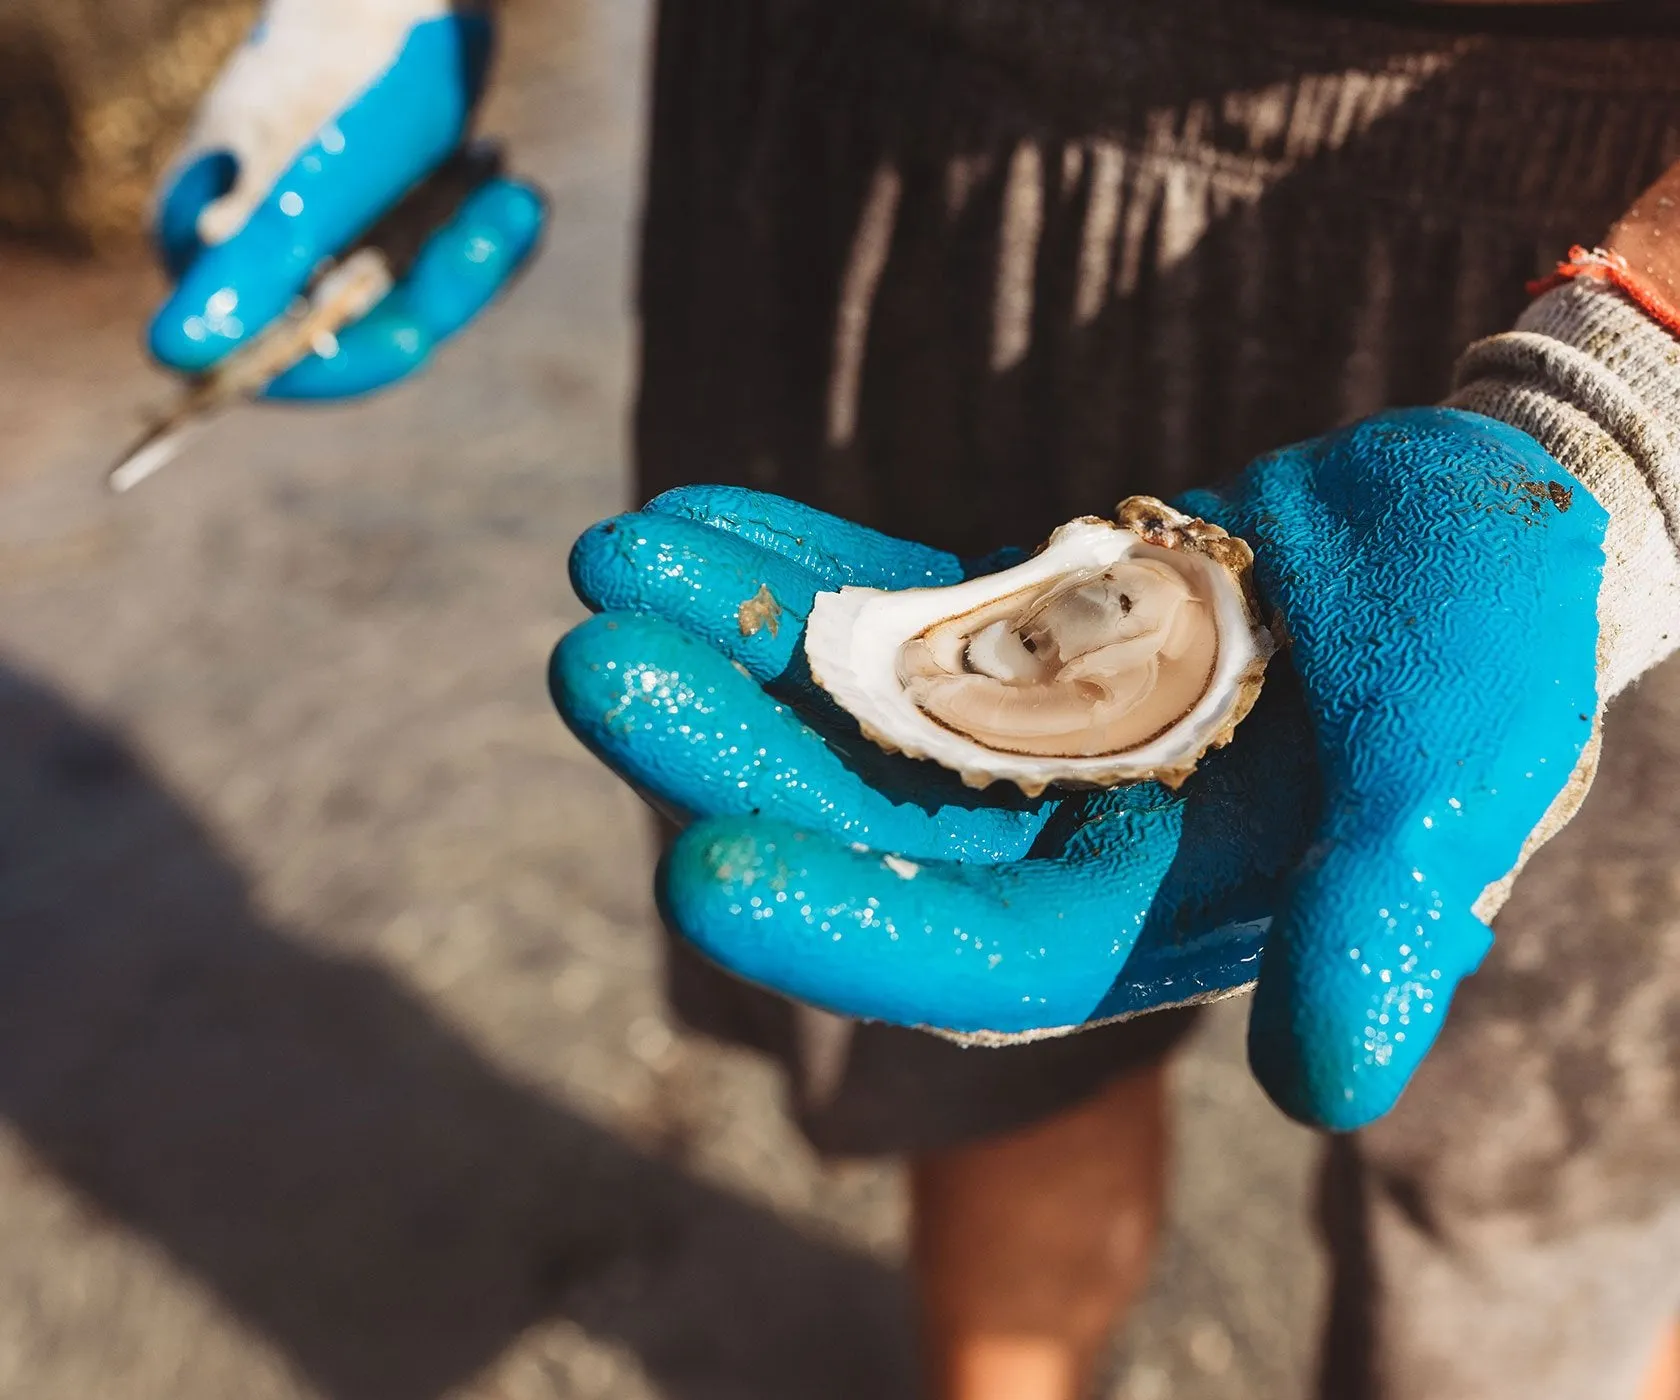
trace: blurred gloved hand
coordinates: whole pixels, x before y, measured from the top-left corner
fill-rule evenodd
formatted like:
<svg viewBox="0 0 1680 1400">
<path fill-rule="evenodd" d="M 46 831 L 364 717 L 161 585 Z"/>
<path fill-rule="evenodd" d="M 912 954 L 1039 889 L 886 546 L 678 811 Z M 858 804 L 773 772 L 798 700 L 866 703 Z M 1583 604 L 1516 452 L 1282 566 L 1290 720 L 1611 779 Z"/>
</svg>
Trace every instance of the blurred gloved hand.
<svg viewBox="0 0 1680 1400">
<path fill-rule="evenodd" d="M 1493 420 L 1443 409 L 1390 414 L 1258 461 L 1225 493 L 1196 493 L 1177 503 L 1252 543 L 1259 590 L 1288 633 L 1255 710 L 1176 794 L 1156 785 L 1030 800 L 998 787 L 974 794 L 937 766 L 879 753 L 813 688 L 802 660 L 802 623 L 817 592 L 852 582 L 890 588 L 946 584 L 1008 560 L 975 565 L 761 494 L 726 488 L 688 488 L 590 530 L 572 554 L 573 584 L 598 615 L 561 640 L 550 681 L 561 714 L 583 741 L 660 807 L 696 821 L 676 843 L 659 875 L 659 897 L 672 924 L 712 959 L 746 978 L 840 1012 L 994 1039 L 1031 1036 L 1260 982 L 1251 1017 L 1250 1062 L 1279 1106 L 1306 1122 L 1351 1129 L 1388 1109 L 1435 1038 L 1457 985 L 1490 946 L 1484 891 L 1507 875 L 1591 748 L 1597 710 L 1595 654 L 1604 511 L 1530 438 Z"/>
<path fill-rule="evenodd" d="M 443 0 L 269 0 L 263 17 L 206 97 L 188 141 L 159 194 L 155 231 L 160 253 L 178 284 L 149 327 L 150 348 L 160 363 L 184 373 L 206 371 L 284 312 L 324 259 L 340 253 L 461 143 L 484 81 L 491 41 L 489 17 L 479 6 Z M 419 367 L 437 342 L 456 331 L 483 308 L 534 247 L 543 216 L 541 198 L 528 186 L 497 178 L 475 192 L 428 242 L 406 277 L 367 315 L 269 386 L 271 397 L 334 398 L 380 388 Z"/>
</svg>

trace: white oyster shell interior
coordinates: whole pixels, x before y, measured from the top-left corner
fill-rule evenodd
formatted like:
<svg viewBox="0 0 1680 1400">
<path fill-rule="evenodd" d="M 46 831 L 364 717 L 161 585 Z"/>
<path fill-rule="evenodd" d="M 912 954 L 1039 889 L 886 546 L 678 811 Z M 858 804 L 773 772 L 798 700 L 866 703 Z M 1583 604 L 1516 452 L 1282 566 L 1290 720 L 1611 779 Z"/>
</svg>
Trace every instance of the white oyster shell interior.
<svg viewBox="0 0 1680 1400">
<path fill-rule="evenodd" d="M 805 649 L 815 678 L 882 747 L 942 763 L 975 787 L 1006 779 L 1033 795 L 1051 784 L 1105 786 L 1156 777 L 1177 782 L 1209 747 L 1224 742 L 1252 700 L 1273 640 L 1253 615 L 1243 583 L 1231 570 L 1228 553 L 1150 543 L 1135 531 L 1107 521 L 1086 518 L 1063 525 L 1037 555 L 1013 568 L 946 588 L 890 591 L 853 587 L 818 596 L 808 623 Z M 1212 530 L 1161 506 L 1168 522 Z"/>
</svg>

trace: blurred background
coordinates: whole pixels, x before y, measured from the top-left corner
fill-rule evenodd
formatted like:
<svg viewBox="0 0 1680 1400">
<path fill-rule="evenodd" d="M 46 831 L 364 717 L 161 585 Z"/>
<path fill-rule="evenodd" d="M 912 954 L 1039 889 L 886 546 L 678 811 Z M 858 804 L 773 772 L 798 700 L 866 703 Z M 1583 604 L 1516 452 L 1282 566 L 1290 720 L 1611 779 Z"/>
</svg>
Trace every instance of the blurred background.
<svg viewBox="0 0 1680 1400">
<path fill-rule="evenodd" d="M 903 1186 L 894 1163 L 820 1164 L 783 1119 L 774 1075 L 751 1059 L 685 1035 L 662 1016 L 644 814 L 560 726 L 543 691 L 546 653 L 581 613 L 564 578 L 568 544 L 591 521 L 624 507 L 635 328 L 631 289 L 651 8 L 646 0 L 516 0 L 507 14 L 499 82 L 483 124 L 554 197 L 547 251 L 510 298 L 411 385 L 347 409 L 248 409 L 226 417 L 153 483 L 120 500 L 103 494 L 98 474 L 170 387 L 140 355 L 140 328 L 163 290 L 138 237 L 154 176 L 209 77 L 251 20 L 249 0 L 0 0 L 0 1278 L 0 1397 L 38 1399 L 587 1400 L 895 1400 L 915 1394 L 903 1283 Z M 1287 1400 L 1302 1393 L 1322 1279 L 1309 1227 L 1314 1143 L 1265 1105 L 1242 1066 L 1242 1002 L 1219 1007 L 1178 1076 L 1180 1164 L 1172 1231 L 1147 1304 L 1114 1357 L 1107 1394 L 1132 1400 Z"/>
</svg>

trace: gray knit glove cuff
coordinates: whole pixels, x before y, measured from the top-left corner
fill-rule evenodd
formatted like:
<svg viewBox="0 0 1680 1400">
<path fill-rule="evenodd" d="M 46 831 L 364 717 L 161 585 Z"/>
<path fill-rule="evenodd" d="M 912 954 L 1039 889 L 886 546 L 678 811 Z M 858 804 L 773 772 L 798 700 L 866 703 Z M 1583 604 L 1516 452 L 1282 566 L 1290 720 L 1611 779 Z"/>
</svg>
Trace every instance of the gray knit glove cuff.
<svg viewBox="0 0 1680 1400">
<path fill-rule="evenodd" d="M 1599 606 L 1601 702 L 1613 696 L 1680 646 L 1680 342 L 1609 285 L 1578 278 L 1539 297 L 1518 321 L 1516 329 L 1475 343 L 1460 358 L 1450 405 L 1504 421 L 1534 437 L 1599 500 L 1611 516 L 1605 541 L 1606 565 Z"/>
</svg>

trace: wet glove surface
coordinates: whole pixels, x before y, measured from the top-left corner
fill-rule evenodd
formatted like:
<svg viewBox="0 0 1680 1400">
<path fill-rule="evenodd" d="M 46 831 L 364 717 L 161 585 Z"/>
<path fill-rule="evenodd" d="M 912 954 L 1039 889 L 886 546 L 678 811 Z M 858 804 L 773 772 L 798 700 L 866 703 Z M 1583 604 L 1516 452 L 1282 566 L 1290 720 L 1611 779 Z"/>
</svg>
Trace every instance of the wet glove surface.
<svg viewBox="0 0 1680 1400">
<path fill-rule="evenodd" d="M 483 85 L 492 40 L 488 14 L 441 0 L 271 0 L 264 17 L 220 77 L 159 196 L 154 229 L 159 252 L 178 284 L 149 327 L 149 346 L 159 363 L 188 374 L 208 370 L 283 314 L 325 259 L 340 254 L 461 144 Z M 522 265 L 536 245 L 544 214 L 540 195 L 523 183 L 497 178 L 475 192 L 428 241 L 409 272 L 375 308 L 269 386 L 268 397 L 313 399 L 349 397 L 383 387 L 421 367 L 437 344 L 475 317 Z"/>
<path fill-rule="evenodd" d="M 1390 414 L 1258 461 L 1224 493 L 1195 493 L 1177 504 L 1250 540 L 1258 585 L 1288 635 L 1253 713 L 1176 794 L 1154 784 L 1029 800 L 999 785 L 976 794 L 939 767 L 880 753 L 810 685 L 800 641 L 814 594 L 849 583 L 891 588 L 945 584 L 1010 562 L 1011 555 L 971 564 L 760 493 L 690 487 L 590 530 L 573 551 L 573 584 L 599 615 L 561 641 L 550 674 L 557 705 L 578 736 L 657 805 L 691 822 L 657 877 L 670 922 L 712 959 L 750 980 L 840 1012 L 990 1039 L 1030 1037 L 1259 983 L 1249 1037 L 1254 1070 L 1280 1106 L 1305 1121 L 1348 1129 L 1386 1111 L 1435 1037 L 1457 982 L 1479 963 L 1491 936 L 1471 905 L 1510 869 L 1590 742 L 1596 713 L 1595 640 L 1604 512 L 1531 438 L 1490 420 L 1440 409 Z"/>
</svg>

